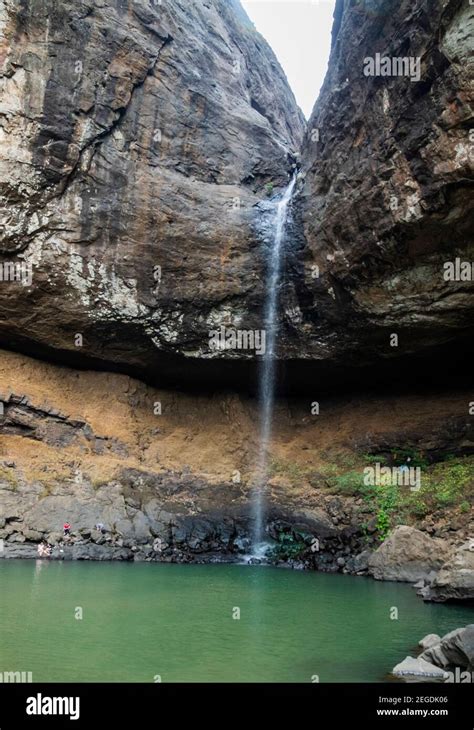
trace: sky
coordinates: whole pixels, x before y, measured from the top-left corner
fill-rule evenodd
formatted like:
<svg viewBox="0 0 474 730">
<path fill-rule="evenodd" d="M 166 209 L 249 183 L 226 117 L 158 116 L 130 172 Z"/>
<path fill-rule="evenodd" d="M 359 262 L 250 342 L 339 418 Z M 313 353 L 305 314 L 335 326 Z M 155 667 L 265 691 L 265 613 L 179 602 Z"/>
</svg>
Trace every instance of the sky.
<svg viewBox="0 0 474 730">
<path fill-rule="evenodd" d="M 240 0 L 243 6 L 259 32 L 263 35 L 274 51 L 287 76 L 289 83 L 304 114 L 309 118 L 325 76 L 330 50 L 332 25 L 335 0 Z"/>
</svg>

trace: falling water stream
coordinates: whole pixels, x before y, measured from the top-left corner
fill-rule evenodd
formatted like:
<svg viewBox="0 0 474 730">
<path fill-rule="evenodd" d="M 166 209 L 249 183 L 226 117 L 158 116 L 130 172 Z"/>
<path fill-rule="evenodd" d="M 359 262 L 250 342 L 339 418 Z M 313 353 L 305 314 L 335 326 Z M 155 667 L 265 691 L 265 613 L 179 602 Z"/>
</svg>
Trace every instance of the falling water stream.
<svg viewBox="0 0 474 730">
<path fill-rule="evenodd" d="M 254 494 L 254 522 L 253 553 L 257 558 L 265 553 L 264 532 L 264 501 L 265 485 L 268 474 L 268 449 L 271 439 L 275 392 L 275 384 L 276 366 L 275 349 L 278 336 L 278 318 L 279 290 L 281 274 L 282 250 L 287 220 L 288 210 L 296 182 L 296 176 L 294 176 L 277 205 L 274 228 L 274 234 L 268 262 L 266 282 L 266 295 L 264 311 L 264 327 L 266 334 L 266 345 L 260 375 L 260 437 L 258 461 L 256 475 L 256 484 Z"/>
</svg>

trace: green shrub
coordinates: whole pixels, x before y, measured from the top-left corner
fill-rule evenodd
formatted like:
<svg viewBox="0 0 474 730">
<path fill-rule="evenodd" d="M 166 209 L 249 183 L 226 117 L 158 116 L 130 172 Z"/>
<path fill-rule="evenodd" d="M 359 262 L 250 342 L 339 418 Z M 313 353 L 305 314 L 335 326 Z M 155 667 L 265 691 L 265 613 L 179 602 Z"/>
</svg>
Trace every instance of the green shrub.
<svg viewBox="0 0 474 730">
<path fill-rule="evenodd" d="M 350 471 L 340 475 L 334 476 L 330 476 L 328 480 L 329 485 L 339 492 L 346 495 L 356 494 L 365 491 L 364 478 L 364 473 L 360 470 L 358 471 Z"/>
<path fill-rule="evenodd" d="M 416 492 L 410 492 L 404 495 L 402 506 L 405 514 L 420 517 L 448 507 L 459 507 L 464 511 L 468 511 L 474 498 L 474 457 L 451 457 L 446 461 L 436 463 L 427 469 L 423 475 L 421 489 Z"/>
<path fill-rule="evenodd" d="M 431 475 L 431 480 L 434 486 L 439 499 L 443 502 L 453 502 L 469 488 L 471 493 L 474 489 L 474 457 L 461 459 L 457 461 L 450 460 L 446 462 L 438 464 L 433 468 Z"/>
<path fill-rule="evenodd" d="M 429 462 L 425 456 L 421 452 L 411 448 L 407 448 L 403 449 L 398 449 L 393 451 L 391 457 L 391 462 L 393 466 L 400 466 L 408 464 L 412 467 L 418 467 L 425 469 L 429 466 Z"/>
<path fill-rule="evenodd" d="M 363 460 L 369 464 L 374 464 L 379 463 L 382 465 L 380 466 L 385 466 L 387 462 L 387 457 L 383 455 L 375 455 L 368 454 L 364 455 Z"/>
<path fill-rule="evenodd" d="M 376 525 L 380 541 L 384 541 L 393 525 L 393 516 L 399 506 L 400 498 L 399 487 L 396 485 L 377 485 L 369 488 L 365 496 L 366 503 L 373 504 L 374 511 L 376 514 Z"/>
<path fill-rule="evenodd" d="M 271 559 L 284 561 L 289 560 L 294 560 L 299 559 L 306 548 L 305 542 L 298 541 L 292 533 L 284 532 L 280 532 L 278 539 L 278 543 L 269 551 L 268 555 Z"/>
</svg>

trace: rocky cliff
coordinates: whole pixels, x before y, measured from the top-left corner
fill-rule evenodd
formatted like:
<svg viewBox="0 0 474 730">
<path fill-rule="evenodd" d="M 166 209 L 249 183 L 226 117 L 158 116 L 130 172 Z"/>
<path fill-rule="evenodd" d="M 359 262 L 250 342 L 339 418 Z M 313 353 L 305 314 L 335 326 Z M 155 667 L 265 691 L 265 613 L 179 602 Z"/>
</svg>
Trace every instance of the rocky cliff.
<svg viewBox="0 0 474 730">
<path fill-rule="evenodd" d="M 311 118 L 302 151 L 302 181 L 299 204 L 304 244 L 292 269 L 300 274 L 292 280 L 304 327 L 290 327 L 292 352 L 305 351 L 307 356 L 321 359 L 350 357 L 353 362 L 365 363 L 426 352 L 447 342 L 450 359 L 471 347 L 473 308 L 472 276 L 456 280 L 445 279 L 445 262 L 472 261 L 474 139 L 471 131 L 473 108 L 473 65 L 471 37 L 474 26 L 474 6 L 461 0 L 403 0 L 397 4 L 386 0 L 338 0 L 328 75 Z"/>
<path fill-rule="evenodd" d="M 371 366 L 370 382 L 388 360 L 409 372 L 423 354 L 457 363 L 472 339 L 472 281 L 445 281 L 443 262 L 470 257 L 472 144 L 469 136 L 472 113 L 470 37 L 474 8 L 462 0 L 404 0 L 396 9 L 386 0 L 337 0 L 329 74 L 301 145 L 306 126 L 275 56 L 235 0 L 152 2 L 47 2 L 7 0 L 2 9 L 2 77 L 0 190 L 2 202 L 1 262 L 24 262 L 32 267 L 32 282 L 3 282 L 0 291 L 0 343 L 61 362 L 117 369 L 182 387 L 202 382 L 240 385 L 252 382 L 256 354 L 245 350 L 211 351 L 208 332 L 221 325 L 249 330 L 261 328 L 265 248 L 268 243 L 267 197 L 286 184 L 300 150 L 301 172 L 288 244 L 281 312 L 280 356 L 287 364 L 287 381 L 307 384 L 313 376 L 347 379 L 348 364 Z M 378 55 L 408 60 L 403 76 L 365 75 L 365 59 Z"/>
<path fill-rule="evenodd" d="M 179 363 L 172 356 L 197 360 L 209 357 L 209 330 L 223 322 L 256 328 L 262 296 L 262 262 L 252 224 L 255 206 L 271 188 L 285 186 L 304 132 L 304 121 L 272 50 L 255 30 L 238 3 L 221 0 L 176 0 L 172 2 L 22 1 L 4 3 L 2 14 L 2 78 L 0 191 L 2 198 L 2 261 L 24 261 L 33 266 L 32 285 L 3 282 L 0 291 L 0 335 L 3 343 L 77 362 L 82 356 L 156 375 Z"/>
<path fill-rule="evenodd" d="M 35 557 L 38 540 L 46 539 L 58 549 L 56 557 L 182 561 L 241 560 L 249 549 L 253 532 L 252 492 L 259 437 L 258 407 L 254 398 L 237 394 L 192 394 L 153 388 L 122 374 L 80 372 L 0 351 L 0 539 L 5 541 L 0 557 Z M 362 485 L 363 470 L 372 460 L 396 460 L 396 454 L 424 452 L 423 490 L 405 494 L 395 519 L 416 523 L 426 534 L 420 545 L 420 533 L 407 526 L 408 538 L 392 552 L 389 543 L 373 564 L 375 577 L 406 580 L 413 561 L 426 567 L 415 579 L 432 571 L 437 559 L 432 553 L 439 542 L 456 548 L 474 534 L 472 512 L 465 503 L 473 498 L 473 420 L 463 415 L 466 394 L 454 391 L 423 396 L 324 398 L 321 417 L 312 416 L 310 405 L 303 397 L 278 401 L 266 494 L 267 534 L 276 541 L 275 559 L 328 571 L 365 572 L 369 567 L 367 549 L 380 545 L 379 514 L 382 505 Z M 72 539 L 62 541 L 62 524 L 67 519 L 72 525 Z M 447 453 L 456 459 L 448 464 L 436 464 Z M 106 528 L 105 535 L 94 529 L 99 522 Z M 317 551 L 310 550 L 316 539 Z"/>
</svg>

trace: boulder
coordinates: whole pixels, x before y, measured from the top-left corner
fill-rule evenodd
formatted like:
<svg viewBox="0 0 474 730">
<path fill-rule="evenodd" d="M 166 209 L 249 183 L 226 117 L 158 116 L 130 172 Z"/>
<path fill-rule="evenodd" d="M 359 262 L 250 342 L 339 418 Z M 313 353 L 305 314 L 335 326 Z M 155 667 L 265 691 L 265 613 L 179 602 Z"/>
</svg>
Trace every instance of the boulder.
<svg viewBox="0 0 474 730">
<path fill-rule="evenodd" d="M 443 602 L 449 600 L 474 600 L 474 541 L 470 539 L 455 550 L 427 586 L 421 589 L 420 594 L 425 601 Z"/>
<path fill-rule="evenodd" d="M 385 580 L 409 582 L 415 583 L 422 579 L 427 579 L 442 566 L 449 553 L 449 546 L 445 541 L 433 538 L 412 527 L 402 525 L 395 528 L 391 534 L 385 541 L 369 558 L 369 572 L 376 580 Z"/>
<path fill-rule="evenodd" d="M 26 539 L 24 535 L 19 532 L 15 532 L 10 535 L 8 539 L 9 543 L 24 543 Z"/>
<path fill-rule="evenodd" d="M 150 526 L 149 521 L 145 514 L 138 510 L 133 519 L 133 526 L 135 538 L 138 543 L 142 544 L 146 544 L 149 540 L 151 536 Z"/>
<path fill-rule="evenodd" d="M 91 541 L 99 545 L 104 543 L 105 541 L 105 537 L 102 532 L 99 531 L 95 529 L 91 531 L 90 536 Z"/>
<path fill-rule="evenodd" d="M 348 572 L 359 574 L 367 572 L 369 565 L 369 560 L 372 554 L 371 550 L 365 550 L 351 558 L 347 561 L 347 568 Z"/>
<path fill-rule="evenodd" d="M 249 537 L 243 536 L 238 536 L 234 541 L 234 545 L 240 553 L 245 553 L 249 551 L 251 547 L 251 541 Z"/>
<path fill-rule="evenodd" d="M 464 628 L 457 629 L 447 634 L 437 643 L 426 649 L 419 657 L 422 659 L 443 668 L 458 667 L 465 669 L 469 669 L 474 668 L 474 623 Z"/>
<path fill-rule="evenodd" d="M 436 634 L 429 634 L 419 641 L 419 645 L 424 651 L 440 643 L 442 638 Z"/>
<path fill-rule="evenodd" d="M 49 544 L 54 546 L 55 545 L 59 544 L 63 539 L 63 534 L 59 532 L 51 532 L 46 536 L 46 540 Z"/>
<path fill-rule="evenodd" d="M 396 665 L 392 671 L 393 675 L 403 678 L 407 681 L 411 679 L 418 682 L 420 679 L 444 681 L 448 676 L 444 670 L 421 657 L 415 658 L 408 656 L 403 661 Z"/>
<path fill-rule="evenodd" d="M 23 533 L 25 537 L 28 541 L 37 542 L 43 539 L 43 533 L 39 531 L 31 529 L 25 529 L 24 528 Z"/>
</svg>

